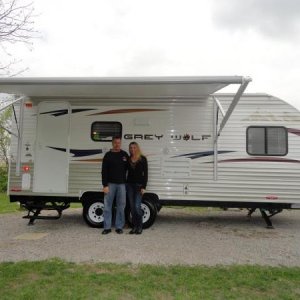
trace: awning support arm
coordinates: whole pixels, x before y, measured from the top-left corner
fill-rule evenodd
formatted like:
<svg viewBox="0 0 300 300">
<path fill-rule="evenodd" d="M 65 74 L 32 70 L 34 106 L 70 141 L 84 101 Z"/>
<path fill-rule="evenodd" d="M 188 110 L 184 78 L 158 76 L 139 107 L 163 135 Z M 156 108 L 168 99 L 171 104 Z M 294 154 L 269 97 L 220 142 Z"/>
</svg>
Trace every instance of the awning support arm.
<svg viewBox="0 0 300 300">
<path fill-rule="evenodd" d="M 213 148 L 214 156 L 213 173 L 213 177 L 214 181 L 217 181 L 218 177 L 218 138 L 217 134 L 218 126 L 218 112 L 220 109 L 219 105 L 218 107 L 216 100 L 213 104 Z"/>
<path fill-rule="evenodd" d="M 22 96 L 14 100 L 0 109 L 0 112 L 4 110 L 10 106 L 11 105 L 12 105 L 17 102 L 22 100 L 23 99 L 28 98 L 26 96 Z"/>
<path fill-rule="evenodd" d="M 15 111 L 13 104 L 20 101 L 24 100 L 24 99 L 28 97 L 22 96 L 14 100 L 0 109 L 0 112 L 4 110 L 10 106 L 12 106 L 13 108 L 14 117 L 16 124 L 18 132 L 17 134 L 15 133 L 14 133 L 7 128 L 1 125 L 0 126 L 0 127 L 6 131 L 10 134 L 15 136 L 15 137 L 19 138 L 20 133 L 19 126 L 17 120 Z"/>
<path fill-rule="evenodd" d="M 16 113 L 14 105 L 12 105 L 14 116 L 15 121 L 18 132 L 18 136 L 19 136 L 20 130 L 19 129 L 19 125 L 17 119 Z"/>
<path fill-rule="evenodd" d="M 217 105 L 219 109 L 219 110 L 224 118 L 225 115 L 225 112 L 219 100 L 214 96 L 212 96 L 213 99 Z"/>
<path fill-rule="evenodd" d="M 19 122 L 18 142 L 17 149 L 16 168 L 16 176 L 20 176 L 21 162 L 22 146 L 23 132 L 23 128 L 24 110 L 24 102 L 27 97 L 21 97 L 21 99 L 19 99 L 20 103 Z"/>
<path fill-rule="evenodd" d="M 218 137 L 225 126 L 232 113 L 234 110 L 247 86 L 252 80 L 250 77 L 245 77 L 243 81 L 233 99 L 222 121 L 218 132 Z"/>
</svg>

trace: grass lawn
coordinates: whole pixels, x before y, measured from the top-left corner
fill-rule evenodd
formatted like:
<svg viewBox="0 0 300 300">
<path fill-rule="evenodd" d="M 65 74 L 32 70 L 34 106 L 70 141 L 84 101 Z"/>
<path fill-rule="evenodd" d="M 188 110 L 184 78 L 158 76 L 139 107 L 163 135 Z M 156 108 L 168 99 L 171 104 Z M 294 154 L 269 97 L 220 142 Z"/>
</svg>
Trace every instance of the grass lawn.
<svg viewBox="0 0 300 300">
<path fill-rule="evenodd" d="M 249 266 L 221 266 L 215 267 L 197 266 L 193 267 L 187 266 L 167 266 L 100 264 L 80 264 L 70 263 L 57 259 L 34 262 L 0 263 L 0 299 L 115 299 L 223 299 L 300 299 L 300 268 Z M 7 212 L 19 212 L 19 203 L 9 203 L 7 195 L 2 193 L 0 197 L 0 213 Z M 72 207 L 81 207 L 81 204 L 76 204 Z"/>
<path fill-rule="evenodd" d="M 9 198 L 6 193 L 0 193 L 0 213 L 8 213 L 21 211 L 19 204 L 20 203 L 11 203 L 9 202 Z"/>
<path fill-rule="evenodd" d="M 79 264 L 69 263 L 57 259 L 35 262 L 0 263 L 0 299 L 140 299 L 300 299 L 300 268 L 247 266 L 213 267 L 197 266 L 193 267 L 185 266 L 118 265 L 114 264 Z"/>
</svg>

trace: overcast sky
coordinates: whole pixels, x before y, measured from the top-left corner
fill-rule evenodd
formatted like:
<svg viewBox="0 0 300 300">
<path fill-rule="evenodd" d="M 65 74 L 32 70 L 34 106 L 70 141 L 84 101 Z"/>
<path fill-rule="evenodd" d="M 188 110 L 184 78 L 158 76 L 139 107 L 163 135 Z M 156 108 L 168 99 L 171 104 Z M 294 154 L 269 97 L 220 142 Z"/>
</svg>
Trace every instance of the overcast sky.
<svg viewBox="0 0 300 300">
<path fill-rule="evenodd" d="M 30 68 L 21 76 L 165 76 L 202 75 L 239 75 L 250 76 L 254 79 L 246 91 L 255 92 L 265 92 L 279 97 L 300 108 L 300 0 L 183 0 L 87 0 L 83 1 L 65 0 L 33 0 L 38 17 L 36 17 L 36 29 L 40 31 L 41 39 L 36 40 L 31 51 L 21 46 L 14 45 L 11 53 L 23 59 L 22 65 Z"/>
</svg>

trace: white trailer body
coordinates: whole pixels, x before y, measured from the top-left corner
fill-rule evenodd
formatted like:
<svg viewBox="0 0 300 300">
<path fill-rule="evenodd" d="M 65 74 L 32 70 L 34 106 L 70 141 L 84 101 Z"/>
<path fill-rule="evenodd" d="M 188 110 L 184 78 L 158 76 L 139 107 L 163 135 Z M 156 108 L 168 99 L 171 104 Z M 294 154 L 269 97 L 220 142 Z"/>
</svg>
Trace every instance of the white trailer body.
<svg viewBox="0 0 300 300">
<path fill-rule="evenodd" d="M 0 79 L 0 91 L 27 96 L 14 104 L 15 116 L 11 148 L 9 183 L 8 192 L 12 201 L 19 201 L 29 210 L 31 223 L 37 218 L 45 218 L 38 215 L 42 209 L 56 209 L 58 214 L 72 202 L 82 202 L 84 207 L 84 218 L 90 226 L 102 226 L 103 197 L 101 179 L 101 164 L 104 154 L 110 149 L 112 137 L 116 135 L 122 136 L 122 148 L 126 151 L 131 140 L 138 142 L 147 158 L 149 167 L 149 181 L 143 203 L 145 228 L 154 222 L 156 213 L 162 205 L 192 205 L 248 208 L 252 211 L 259 207 L 268 225 L 272 225 L 265 211 L 272 215 L 286 208 L 300 208 L 300 202 L 300 112 L 278 98 L 264 94 L 242 94 L 250 80 L 242 77 L 191 77 L 187 78 L 92 79 Z M 240 85 L 237 94 L 214 94 L 217 90 L 231 83 Z"/>
</svg>

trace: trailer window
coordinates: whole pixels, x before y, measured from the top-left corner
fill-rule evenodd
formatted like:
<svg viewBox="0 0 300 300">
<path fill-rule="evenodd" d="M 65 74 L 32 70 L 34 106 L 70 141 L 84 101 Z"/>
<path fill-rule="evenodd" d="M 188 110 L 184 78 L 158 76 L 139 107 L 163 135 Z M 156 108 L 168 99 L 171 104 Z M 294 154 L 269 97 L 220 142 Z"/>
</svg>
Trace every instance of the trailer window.
<svg viewBox="0 0 300 300">
<path fill-rule="evenodd" d="M 255 126 L 251 127 L 248 127 L 247 132 L 247 153 L 250 155 L 260 155 L 279 156 L 283 156 L 287 155 L 288 151 L 288 136 L 287 131 L 285 127 L 268 127 Z"/>
<path fill-rule="evenodd" d="M 101 141 L 108 142 L 112 141 L 113 137 L 116 136 L 122 136 L 122 124 L 118 122 L 94 122 L 91 127 L 91 137 L 93 141 Z"/>
</svg>

